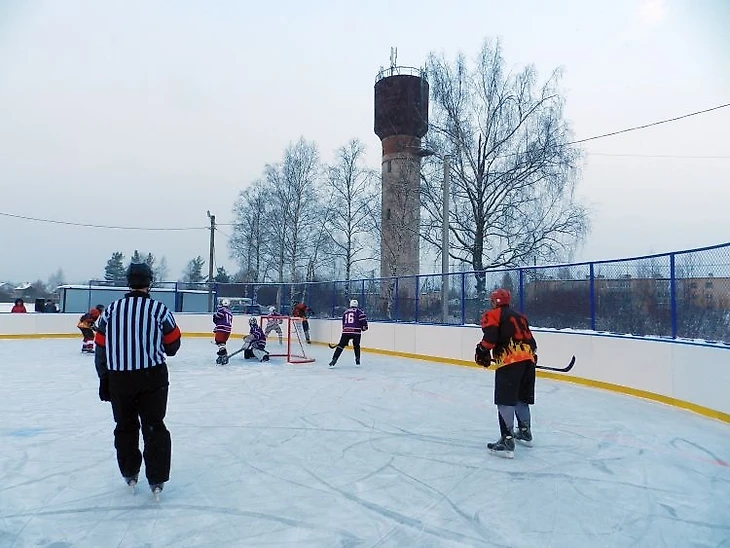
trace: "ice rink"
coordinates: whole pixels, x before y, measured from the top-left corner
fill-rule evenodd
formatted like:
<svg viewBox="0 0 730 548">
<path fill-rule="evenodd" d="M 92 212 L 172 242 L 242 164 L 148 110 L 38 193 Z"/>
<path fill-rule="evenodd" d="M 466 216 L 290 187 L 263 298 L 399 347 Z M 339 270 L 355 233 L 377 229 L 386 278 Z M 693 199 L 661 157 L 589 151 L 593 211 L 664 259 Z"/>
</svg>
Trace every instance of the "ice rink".
<svg viewBox="0 0 730 548">
<path fill-rule="evenodd" d="M 484 445 L 498 437 L 495 407 L 491 404 L 494 374 L 486 370 L 364 353 L 362 368 L 354 369 L 352 351 L 345 351 L 334 371 L 326 368 L 332 351 L 323 346 L 311 346 L 316 363 L 292 366 L 276 360 L 263 365 L 236 357 L 225 367 L 214 366 L 215 348 L 207 339 L 184 339 L 179 355 L 169 360 L 171 383 L 167 423 L 173 438 L 172 474 L 159 503 L 153 501 L 145 481 L 133 496 L 120 478 L 115 459 L 111 405 L 98 401 L 93 357 L 80 354 L 80 339 L 0 340 L 0 547 L 328 547 L 381 546 L 449 547 L 466 546 L 535 547 L 730 547 L 730 425 L 649 401 L 540 378 L 533 410 L 534 448 L 518 447 L 513 461 L 489 456 Z"/>
</svg>

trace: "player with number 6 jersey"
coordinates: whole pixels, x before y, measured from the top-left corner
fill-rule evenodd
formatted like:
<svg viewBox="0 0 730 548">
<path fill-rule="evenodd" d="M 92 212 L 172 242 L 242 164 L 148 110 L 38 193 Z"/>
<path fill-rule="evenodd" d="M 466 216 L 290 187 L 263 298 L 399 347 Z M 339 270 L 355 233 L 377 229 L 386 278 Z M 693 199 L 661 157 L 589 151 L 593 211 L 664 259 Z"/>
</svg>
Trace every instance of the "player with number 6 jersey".
<svg viewBox="0 0 730 548">
<path fill-rule="evenodd" d="M 367 317 L 364 311 L 359 308 L 359 304 L 356 299 L 352 299 L 349 304 L 350 306 L 344 312 L 342 318 L 342 331 L 340 339 L 328 367 L 333 368 L 344 349 L 352 339 L 355 358 L 355 364 L 357 368 L 360 364 L 361 351 L 360 346 L 361 334 L 368 329 Z"/>
<path fill-rule="evenodd" d="M 494 402 L 497 406 L 501 437 L 497 442 L 486 445 L 493 454 L 513 459 L 516 440 L 530 446 L 532 442 L 530 410 L 529 405 L 534 404 L 536 352 L 537 344 L 530 330 L 527 318 L 523 315 L 510 307 L 511 295 L 507 289 L 500 288 L 492 292 L 490 296 L 492 308 L 484 312 L 481 318 L 483 336 L 475 351 L 475 362 L 487 368 L 493 363 L 496 367 L 495 377 Z M 518 430 L 514 431 L 514 416 L 517 416 Z"/>
</svg>

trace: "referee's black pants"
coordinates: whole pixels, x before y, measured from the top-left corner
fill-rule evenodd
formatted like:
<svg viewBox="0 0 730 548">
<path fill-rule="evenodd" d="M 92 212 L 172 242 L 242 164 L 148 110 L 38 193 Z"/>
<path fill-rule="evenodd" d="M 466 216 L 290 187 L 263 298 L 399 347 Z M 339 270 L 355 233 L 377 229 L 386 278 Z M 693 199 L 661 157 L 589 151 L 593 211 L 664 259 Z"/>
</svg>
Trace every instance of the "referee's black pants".
<svg viewBox="0 0 730 548">
<path fill-rule="evenodd" d="M 126 478 L 138 475 L 144 457 L 146 478 L 150 484 L 164 483 L 169 480 L 171 461 L 171 436 L 164 423 L 167 405 L 169 381 L 167 366 L 163 364 L 151 368 L 132 371 L 111 371 L 109 375 L 109 385 L 113 414 L 116 425 L 114 434 L 118 465 L 122 476 Z M 140 423 L 144 442 L 144 453 L 139 452 L 139 437 Z"/>
</svg>

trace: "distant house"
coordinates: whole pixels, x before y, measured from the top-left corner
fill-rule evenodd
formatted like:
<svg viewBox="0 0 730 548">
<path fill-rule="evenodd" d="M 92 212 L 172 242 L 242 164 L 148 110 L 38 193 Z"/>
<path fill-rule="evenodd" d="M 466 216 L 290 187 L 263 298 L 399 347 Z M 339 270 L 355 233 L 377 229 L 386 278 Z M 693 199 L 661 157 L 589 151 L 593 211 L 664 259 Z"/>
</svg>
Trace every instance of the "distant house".
<svg viewBox="0 0 730 548">
<path fill-rule="evenodd" d="M 33 286 L 31 282 L 24 282 L 15 287 L 13 291 L 13 299 L 17 298 L 21 298 L 27 302 L 33 300 L 37 295 L 37 291 Z"/>
</svg>

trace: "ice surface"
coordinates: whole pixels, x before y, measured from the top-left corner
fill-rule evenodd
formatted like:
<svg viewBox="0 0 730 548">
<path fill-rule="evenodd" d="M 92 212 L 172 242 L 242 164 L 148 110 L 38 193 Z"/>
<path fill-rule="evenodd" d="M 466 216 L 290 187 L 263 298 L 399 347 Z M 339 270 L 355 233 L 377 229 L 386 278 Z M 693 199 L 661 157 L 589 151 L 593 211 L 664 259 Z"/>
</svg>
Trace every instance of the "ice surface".
<svg viewBox="0 0 730 548">
<path fill-rule="evenodd" d="M 648 401 L 539 378 L 536 404 L 533 408 L 535 448 L 518 447 L 513 461 L 488 456 L 484 443 L 498 438 L 496 411 L 491 403 L 494 374 L 484 370 L 364 353 L 362 368 L 354 369 L 352 351 L 345 351 L 334 370 L 326 368 L 332 351 L 322 346 L 309 347 L 318 362 L 293 366 L 274 361 L 262 365 L 234 357 L 228 366 L 214 366 L 215 347 L 204 339 L 185 339 L 178 357 L 170 359 L 171 385 L 167 423 L 173 438 L 173 469 L 159 504 L 154 502 L 142 475 L 137 494 L 132 496 L 117 471 L 110 404 L 99 402 L 92 356 L 80 355 L 80 340 L 0 341 L 0 547 L 62 547 L 392 546 L 445 547 L 468 546 L 558 547 L 611 546 L 730 546 L 730 425 Z"/>
</svg>

